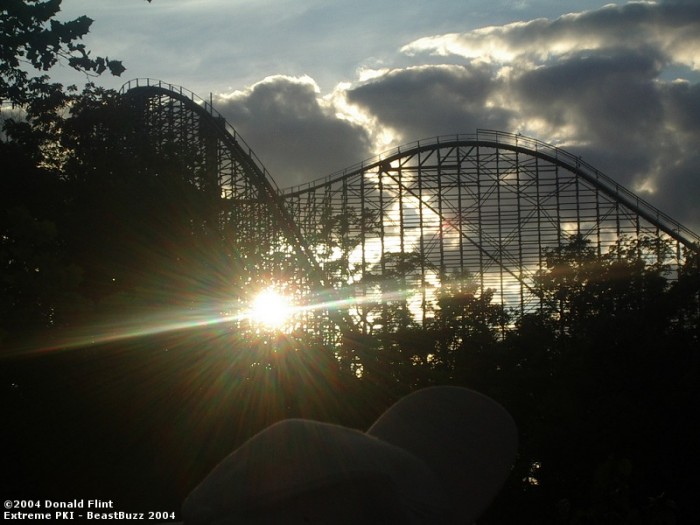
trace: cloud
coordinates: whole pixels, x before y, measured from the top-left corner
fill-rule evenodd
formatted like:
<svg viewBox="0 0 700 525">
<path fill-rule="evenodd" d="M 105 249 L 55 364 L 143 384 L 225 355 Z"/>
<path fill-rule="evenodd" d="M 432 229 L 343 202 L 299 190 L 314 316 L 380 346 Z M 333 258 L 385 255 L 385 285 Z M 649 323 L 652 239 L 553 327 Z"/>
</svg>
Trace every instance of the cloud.
<svg viewBox="0 0 700 525">
<path fill-rule="evenodd" d="M 347 99 L 378 119 L 379 123 L 395 128 L 403 142 L 443 134 L 474 131 L 478 127 L 523 133 L 561 146 L 575 154 L 697 231 L 700 226 L 700 178 L 697 145 L 700 141 L 700 78 L 693 70 L 700 70 L 700 3 L 675 0 L 663 3 L 633 3 L 563 16 L 554 20 L 540 19 L 422 38 L 401 48 L 414 63 L 411 67 L 378 72 L 348 90 Z"/>
<path fill-rule="evenodd" d="M 308 77 L 273 76 L 264 80 L 243 91 L 220 97 L 215 105 L 258 155 L 280 187 L 300 184 L 323 176 L 365 159 L 372 154 L 369 132 L 361 126 L 338 116 L 334 107 L 323 100 L 314 81 Z"/>
<path fill-rule="evenodd" d="M 439 135 L 473 132 L 476 127 L 507 128 L 510 110 L 491 106 L 490 95 L 499 90 L 498 81 L 489 67 L 477 64 L 462 65 L 441 65 L 414 67 L 391 71 L 377 77 L 348 91 L 347 99 L 377 116 L 382 123 L 396 130 L 397 138 L 403 141 L 411 141 Z"/>
<path fill-rule="evenodd" d="M 684 80 L 678 80 L 662 86 L 667 113 L 670 119 L 675 125 L 673 133 L 695 135 L 700 134 L 700 84 L 693 84 Z"/>
<path fill-rule="evenodd" d="M 593 51 L 609 48 L 637 49 L 641 47 L 652 47 L 657 49 L 671 62 L 685 65 L 696 70 L 700 69 L 700 5 L 696 2 L 676 2 L 663 3 L 633 2 L 621 6 L 609 5 L 597 10 L 565 15 L 554 20 L 542 19 L 482 28 L 463 33 L 452 33 L 421 38 L 403 46 L 402 51 L 408 55 L 432 54 L 442 56 L 456 55 L 461 57 L 499 63 L 521 61 L 541 63 L 584 50 Z"/>
<path fill-rule="evenodd" d="M 653 152 L 648 143 L 659 129 L 663 129 L 665 116 L 657 79 L 660 69 L 653 55 L 634 52 L 621 51 L 611 54 L 572 56 L 548 67 L 537 68 L 514 76 L 509 86 L 512 102 L 524 120 L 533 117 L 548 124 L 547 134 L 565 142 L 594 145 L 596 149 L 613 150 L 626 160 L 625 171 L 617 175 L 621 183 L 629 183 L 631 179 L 630 168 L 639 169 L 650 162 Z"/>
<path fill-rule="evenodd" d="M 375 68 L 357 66 L 355 82 L 339 83 L 331 93 L 324 94 L 309 76 L 272 76 L 245 89 L 218 98 L 217 106 L 261 158 L 281 187 L 299 184 L 345 168 L 393 146 L 435 136 L 474 132 L 478 127 L 521 133 L 564 147 L 696 231 L 700 226 L 700 177 L 698 173 L 700 133 L 700 76 L 693 69 L 700 69 L 700 4 L 676 0 L 663 3 L 636 2 L 548 19 L 540 19 L 422 38 L 403 46 L 401 54 Z"/>
</svg>

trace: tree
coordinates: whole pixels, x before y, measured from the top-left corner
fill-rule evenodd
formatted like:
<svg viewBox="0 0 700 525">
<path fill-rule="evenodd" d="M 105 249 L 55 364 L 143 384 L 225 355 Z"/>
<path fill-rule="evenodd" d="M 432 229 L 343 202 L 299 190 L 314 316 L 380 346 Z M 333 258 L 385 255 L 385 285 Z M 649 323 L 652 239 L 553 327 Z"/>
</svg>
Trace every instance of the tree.
<svg viewBox="0 0 700 525">
<path fill-rule="evenodd" d="M 12 105 L 26 107 L 30 116 L 39 117 L 43 111 L 52 109 L 63 102 L 63 90 L 60 84 L 50 82 L 49 76 L 45 74 L 31 74 L 24 66 L 29 65 L 38 72 L 46 72 L 59 62 L 63 61 L 72 68 L 88 75 L 99 75 L 106 71 L 118 76 L 125 70 L 121 62 L 104 57 L 91 57 L 85 45 L 79 42 L 88 32 L 93 21 L 85 15 L 71 21 L 62 22 L 55 19 L 60 10 L 61 0 L 5 0 L 0 11 L 0 105 L 9 101 Z"/>
<path fill-rule="evenodd" d="M 72 199 L 68 230 L 71 249 L 85 267 L 85 293 L 98 302 L 115 293 L 131 297 L 136 304 L 154 304 L 211 296 L 234 285 L 231 272 L 237 261 L 232 244 L 226 242 L 225 235 L 211 217 L 218 209 L 192 176 L 197 152 L 171 144 L 154 144 L 152 140 L 136 132 L 134 123 L 138 121 L 129 100 L 112 91 L 91 87 L 72 105 L 70 117 L 64 123 L 61 143 L 65 158 L 63 174 Z"/>
<path fill-rule="evenodd" d="M 429 328 L 434 335 L 435 343 L 435 362 L 450 372 L 451 377 L 464 381 L 474 387 L 483 388 L 493 379 L 493 375 L 499 367 L 499 354 L 497 350 L 499 346 L 503 328 L 509 324 L 510 316 L 505 306 L 493 302 L 494 293 L 492 289 L 481 290 L 471 274 L 466 272 L 442 277 L 437 299 L 437 307 L 434 318 L 430 321 Z"/>
<path fill-rule="evenodd" d="M 0 141 L 0 158 L 4 159 L 0 179 L 0 267 L 2 274 L 0 285 L 0 341 L 60 326 L 69 322 L 70 312 L 85 303 L 76 291 L 83 271 L 68 253 L 64 220 L 68 213 L 66 188 L 61 162 L 63 155 L 59 140 L 64 122 L 62 110 L 75 99 L 75 90 L 50 81 L 47 71 L 60 62 L 90 77 L 107 71 L 118 76 L 124 69 L 120 62 L 101 57 L 93 57 L 80 39 L 88 33 L 92 20 L 84 16 L 64 23 L 55 19 L 60 10 L 61 0 L 4 0 L 0 6 L 0 105 L 10 105 L 19 109 L 19 118 L 6 119 L 3 124 L 4 137 Z"/>
<path fill-rule="evenodd" d="M 667 503 L 685 497 L 698 464 L 691 444 L 697 443 L 697 430 L 688 428 L 686 415 L 697 411 L 697 339 L 692 338 L 697 326 L 697 258 L 689 254 L 676 282 L 669 285 L 668 261 L 671 255 L 667 242 L 656 238 L 622 239 L 607 253 L 598 255 L 585 238 L 576 234 L 567 243 L 547 253 L 547 268 L 537 275 L 535 283 L 545 302 L 543 309 L 520 318 L 507 342 L 514 359 L 504 397 L 521 431 L 520 460 L 513 486 L 514 494 L 527 492 L 531 518 L 534 522 L 591 523 L 609 522 L 611 515 L 620 523 L 656 523 L 651 519 Z"/>
</svg>

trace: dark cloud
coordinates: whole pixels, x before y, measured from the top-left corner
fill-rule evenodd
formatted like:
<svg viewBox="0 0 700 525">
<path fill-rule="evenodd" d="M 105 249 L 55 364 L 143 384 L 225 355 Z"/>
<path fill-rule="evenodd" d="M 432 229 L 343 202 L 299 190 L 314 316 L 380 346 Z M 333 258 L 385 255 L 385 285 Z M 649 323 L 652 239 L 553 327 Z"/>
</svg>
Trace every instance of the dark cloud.
<svg viewBox="0 0 700 525">
<path fill-rule="evenodd" d="M 660 209 L 692 230 L 696 233 L 700 233 L 700 212 L 699 208 L 700 190 L 700 172 L 698 168 L 700 164 L 700 154 L 695 145 L 693 150 L 680 157 L 676 156 L 668 159 L 664 166 L 663 179 L 659 181 L 659 191 L 648 200 Z M 700 137 L 696 137 L 695 144 L 697 144 Z"/>
<path fill-rule="evenodd" d="M 422 38 L 402 48 L 419 66 L 391 72 L 349 91 L 348 99 L 376 116 L 380 122 L 399 130 L 406 141 L 433 135 L 473 131 L 477 126 L 519 132 L 560 145 L 583 159 L 694 230 L 700 228 L 700 151 L 700 86 L 697 82 L 700 65 L 700 2 L 676 1 L 660 3 L 630 3 L 562 17 L 554 20 L 542 19 Z M 462 65 L 425 65 L 437 56 L 443 61 L 461 57 Z M 685 80 L 669 80 L 678 74 L 686 76 Z"/>
<path fill-rule="evenodd" d="M 691 84 L 690 82 L 680 80 L 663 85 L 662 87 L 668 116 L 675 124 L 677 133 L 684 133 L 700 135 L 700 84 Z"/>
<path fill-rule="evenodd" d="M 363 113 L 362 126 L 335 116 L 343 108 L 322 97 L 315 82 L 308 78 L 272 77 L 226 100 L 222 110 L 260 157 L 282 187 L 314 179 L 363 160 L 388 145 L 373 142 L 385 128 L 394 131 L 395 145 L 434 136 L 473 132 L 480 127 L 522 133 L 564 147 L 691 228 L 700 229 L 700 151 L 700 73 L 700 3 L 671 1 L 662 3 L 630 3 L 547 20 L 541 19 L 429 37 L 408 44 L 398 66 L 345 88 L 345 100 Z M 677 73 L 686 79 L 675 80 Z"/>
<path fill-rule="evenodd" d="M 484 65 L 443 66 L 418 67 L 395 71 L 349 91 L 347 95 L 349 101 L 360 106 L 375 115 L 385 124 L 397 130 L 406 142 L 439 135 L 473 132 L 477 127 L 489 127 L 497 129 L 506 127 L 510 112 L 503 108 L 487 108 L 489 96 L 496 90 L 498 82 L 493 76 L 491 69 Z"/>
<path fill-rule="evenodd" d="M 369 135 L 366 129 L 337 117 L 332 109 L 324 107 L 320 100 L 314 83 L 309 79 L 295 79 L 280 76 L 267 79 L 255 85 L 249 90 L 217 103 L 217 107 L 254 150 L 280 187 L 295 185 L 321 177 L 372 156 Z"/>
<path fill-rule="evenodd" d="M 642 175 L 656 153 L 649 146 L 650 139 L 663 127 L 664 112 L 657 81 L 661 66 L 652 53 L 618 51 L 574 56 L 553 65 L 528 71 L 513 79 L 510 89 L 524 116 L 547 121 L 552 129 L 568 127 L 578 141 L 595 144 L 595 148 L 608 152 L 615 151 L 622 162 L 617 162 L 619 183 L 625 184 L 634 183 L 635 176 Z"/>
<path fill-rule="evenodd" d="M 700 232 L 700 147 L 700 84 L 691 84 L 685 80 L 661 84 L 660 89 L 665 110 L 665 117 L 664 127 L 659 129 L 652 142 L 662 144 L 658 162 L 660 167 L 656 182 L 659 190 L 655 200 L 660 208 L 678 219 L 696 232 Z"/>
<path fill-rule="evenodd" d="M 455 33 L 421 38 L 404 46 L 403 51 L 412 55 L 435 54 L 445 56 L 454 55 L 497 61 L 534 61 L 540 63 L 584 50 L 597 50 L 609 48 L 637 49 L 641 47 L 654 48 L 669 62 L 685 64 L 700 68 L 700 2 L 668 2 L 664 4 L 633 2 L 621 6 L 609 5 L 596 10 L 562 16 L 553 20 L 539 19 L 483 28 L 463 33 Z"/>
<path fill-rule="evenodd" d="M 700 227 L 700 174 L 697 168 L 700 155 L 696 149 L 700 139 L 700 86 L 686 81 L 667 82 L 659 79 L 663 63 L 653 48 L 631 51 L 606 49 L 584 55 L 568 57 L 553 64 L 528 71 L 513 79 L 510 88 L 513 97 L 517 99 L 524 119 L 539 119 L 548 122 L 550 129 L 569 128 L 568 140 L 583 145 L 573 147 L 574 152 L 671 216 L 696 230 Z"/>
</svg>

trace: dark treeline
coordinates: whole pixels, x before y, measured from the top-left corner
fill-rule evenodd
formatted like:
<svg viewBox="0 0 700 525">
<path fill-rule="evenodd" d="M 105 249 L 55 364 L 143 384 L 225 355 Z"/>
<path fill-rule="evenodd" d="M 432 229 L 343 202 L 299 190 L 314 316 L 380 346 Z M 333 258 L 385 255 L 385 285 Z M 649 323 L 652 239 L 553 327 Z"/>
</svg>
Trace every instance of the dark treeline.
<svg viewBox="0 0 700 525">
<path fill-rule="evenodd" d="M 114 500 L 122 510 L 178 510 L 183 499 L 217 462 L 255 432 L 284 417 L 308 417 L 364 429 L 394 401 L 412 390 L 435 384 L 461 384 L 493 397 L 511 411 L 520 431 L 520 454 L 508 483 L 481 523 L 690 523 L 698 520 L 699 416 L 700 256 L 690 250 L 678 272 L 669 273 L 667 245 L 654 239 L 621 240 L 610 253 L 599 254 L 579 235 L 546 254 L 546 265 L 532 284 L 543 299 L 541 309 L 519 316 L 493 301 L 491 290 L 480 290 L 467 275 L 444 275 L 432 317 L 419 326 L 404 300 L 380 304 L 359 334 L 346 334 L 340 346 L 331 346 L 301 330 L 280 336 L 239 332 L 226 323 L 145 334 L 139 330 L 177 323 L 183 315 L 209 310 L 240 290 L 242 264 L 230 239 L 212 224 L 210 208 L 188 168 L 187 152 L 133 139 L 133 120 L 126 102 L 113 92 L 89 86 L 82 93 L 36 78 L 13 74 L 11 54 L 3 42 L 0 99 L 16 108 L 5 114 L 0 152 L 0 389 L 3 410 L 2 479 L 4 497 L 63 500 L 98 498 Z M 77 47 L 72 65 L 90 72 L 119 71 L 118 62 L 91 59 Z M 63 46 L 89 27 L 84 24 L 63 29 Z M 396 267 L 410 273 L 410 255 Z M 1 12 L 5 24 L 10 11 Z"/>
</svg>

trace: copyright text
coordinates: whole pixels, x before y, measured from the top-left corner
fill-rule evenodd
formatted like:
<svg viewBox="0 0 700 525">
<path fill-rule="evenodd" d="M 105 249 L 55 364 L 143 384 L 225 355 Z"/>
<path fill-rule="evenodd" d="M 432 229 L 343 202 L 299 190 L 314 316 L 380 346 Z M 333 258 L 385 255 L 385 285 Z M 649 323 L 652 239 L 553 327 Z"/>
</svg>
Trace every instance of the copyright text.
<svg viewBox="0 0 700 525">
<path fill-rule="evenodd" d="M 117 520 L 121 521 L 130 520 L 176 520 L 176 512 L 170 511 L 127 512 L 114 510 L 115 505 L 113 500 L 87 499 L 77 499 L 66 501 L 45 500 L 4 500 L 3 520 Z"/>
</svg>

